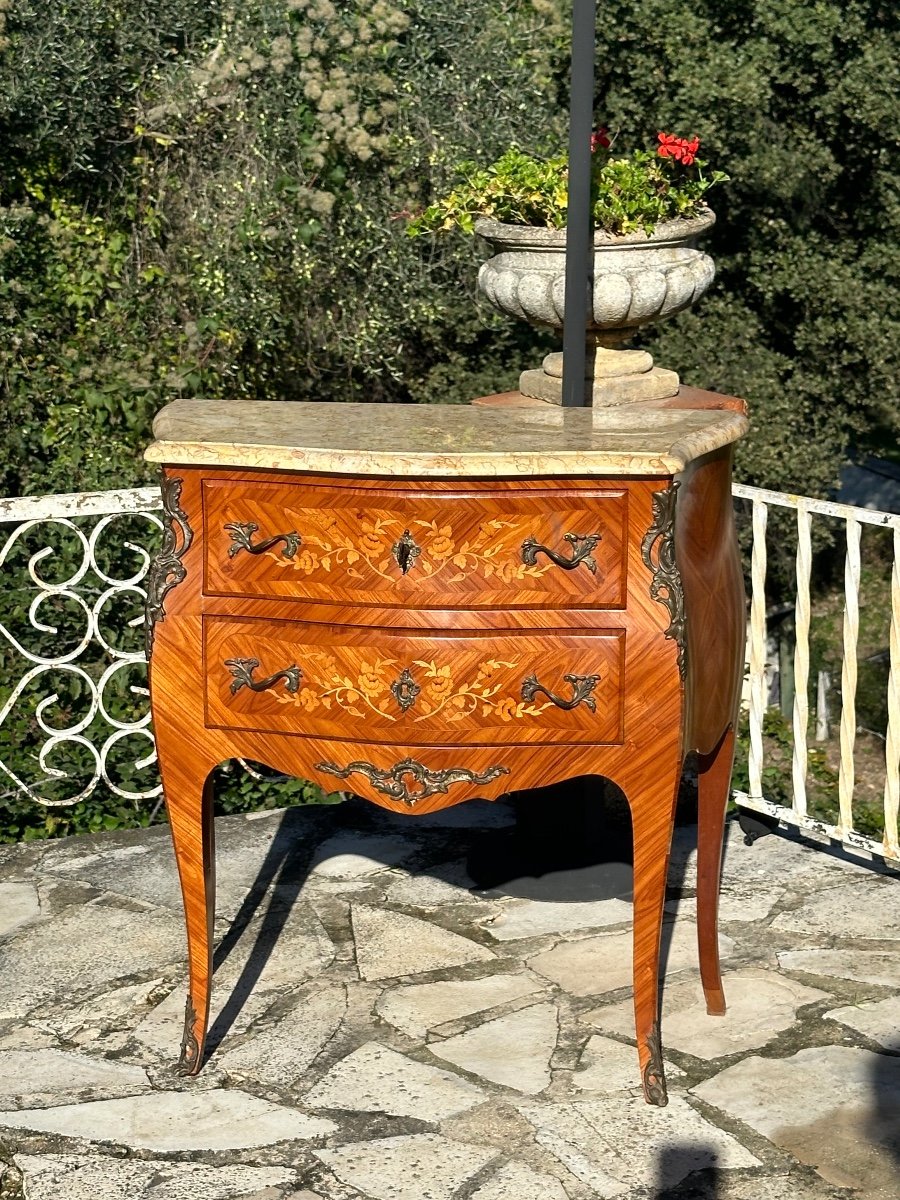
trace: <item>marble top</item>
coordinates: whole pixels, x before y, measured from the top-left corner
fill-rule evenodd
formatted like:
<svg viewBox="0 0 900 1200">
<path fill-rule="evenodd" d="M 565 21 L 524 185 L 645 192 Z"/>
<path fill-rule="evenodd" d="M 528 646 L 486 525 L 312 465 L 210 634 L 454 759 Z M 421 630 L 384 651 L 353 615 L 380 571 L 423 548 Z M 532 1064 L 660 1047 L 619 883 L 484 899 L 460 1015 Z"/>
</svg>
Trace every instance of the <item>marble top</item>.
<svg viewBox="0 0 900 1200">
<path fill-rule="evenodd" d="M 394 476 L 553 476 L 605 474 L 673 475 L 694 459 L 739 439 L 749 428 L 746 417 L 731 411 L 683 409 L 575 408 L 478 408 L 473 406 L 182 400 L 171 403 L 157 415 L 153 427 L 156 440 L 148 447 L 144 458 L 159 463 Z"/>
</svg>

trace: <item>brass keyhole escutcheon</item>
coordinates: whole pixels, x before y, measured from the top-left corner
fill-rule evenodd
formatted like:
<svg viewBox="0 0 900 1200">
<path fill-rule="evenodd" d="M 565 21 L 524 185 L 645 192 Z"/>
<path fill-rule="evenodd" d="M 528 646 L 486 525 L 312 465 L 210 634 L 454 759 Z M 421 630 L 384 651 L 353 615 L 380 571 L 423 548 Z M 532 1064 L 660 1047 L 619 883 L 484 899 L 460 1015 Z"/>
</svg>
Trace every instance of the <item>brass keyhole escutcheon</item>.
<svg viewBox="0 0 900 1200">
<path fill-rule="evenodd" d="M 407 575 L 422 551 L 411 535 L 409 529 L 405 529 L 400 539 L 392 546 L 392 553 L 400 568 L 403 575 Z"/>
</svg>

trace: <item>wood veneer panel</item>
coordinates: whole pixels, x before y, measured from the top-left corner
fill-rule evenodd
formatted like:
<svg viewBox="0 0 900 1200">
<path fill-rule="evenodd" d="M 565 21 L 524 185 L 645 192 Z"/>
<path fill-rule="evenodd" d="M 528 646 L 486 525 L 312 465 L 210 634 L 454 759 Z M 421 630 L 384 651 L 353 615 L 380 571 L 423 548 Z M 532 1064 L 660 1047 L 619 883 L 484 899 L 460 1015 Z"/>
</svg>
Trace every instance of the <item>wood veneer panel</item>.
<svg viewBox="0 0 900 1200">
<path fill-rule="evenodd" d="M 548 742 L 605 744 L 622 742 L 622 684 L 626 639 L 623 630 L 576 634 L 558 630 L 541 635 L 523 632 L 412 632 L 375 628 L 206 617 L 204 623 L 206 722 L 209 726 L 363 742 L 403 742 L 412 745 L 445 743 L 507 745 Z"/>
<path fill-rule="evenodd" d="M 731 452 L 729 448 L 697 460 L 684 475 L 678 501 L 676 528 L 676 553 L 683 584 L 687 625 L 688 699 L 686 749 L 708 754 L 714 750 L 726 729 L 736 723 L 743 669 L 746 621 L 745 600 L 731 494 Z"/>
<path fill-rule="evenodd" d="M 685 749 L 713 749 L 732 718 L 735 661 L 743 644 L 730 529 L 725 513 L 729 463 L 719 454 L 683 477 L 675 532 L 659 527 L 660 497 L 672 484 L 666 479 L 464 481 L 397 481 L 168 468 L 177 485 L 179 533 L 164 551 L 163 592 L 150 665 L 152 702 L 164 786 L 185 903 L 191 972 L 184 1068 L 196 1073 L 202 1062 L 209 1002 L 214 876 L 209 770 L 230 756 L 256 760 L 333 789 L 350 789 L 395 812 L 427 813 L 478 795 L 489 799 L 581 775 L 602 774 L 622 788 L 632 809 L 635 838 L 634 965 L 636 1031 L 645 1095 L 654 1103 L 666 1102 L 658 1027 L 657 984 L 661 919 L 674 804 Z M 269 515 L 283 517 L 285 505 L 302 507 L 313 493 L 343 515 L 380 511 L 417 514 L 460 511 L 470 523 L 497 511 L 535 522 L 537 531 L 564 532 L 564 519 L 617 513 L 597 547 L 612 554 L 600 577 L 610 587 L 602 603 L 577 572 L 548 571 L 526 582 L 528 607 L 514 603 L 522 582 L 484 573 L 479 584 L 493 604 L 436 583 L 401 593 L 413 576 L 382 580 L 378 596 L 357 585 L 319 586 L 306 573 L 276 597 L 270 593 L 271 560 L 263 564 L 263 578 L 229 576 L 222 566 L 221 523 L 256 520 L 241 498 L 271 496 Z M 487 655 L 533 668 L 541 683 L 549 670 L 557 693 L 562 675 L 599 673 L 597 714 L 555 706 L 508 720 L 479 711 L 445 723 L 446 707 L 426 718 L 421 735 L 375 714 L 317 717 L 291 700 L 290 720 L 275 715 L 288 706 L 245 685 L 233 694 L 224 659 L 260 658 L 251 678 L 279 672 L 286 652 L 331 652 L 338 673 L 357 679 L 376 654 L 428 663 L 470 682 Z M 731 742 L 724 741 L 719 755 L 702 763 L 698 905 L 704 985 L 711 1008 L 721 1007 L 721 987 L 714 952 L 716 884 Z M 682 679 L 672 600 L 653 555 L 677 557 L 688 613 L 688 675 Z M 247 727 L 223 727 L 252 715 Z"/>
<path fill-rule="evenodd" d="M 558 489 L 521 493 L 508 490 L 460 490 L 436 494 L 434 489 L 334 487 L 297 479 L 290 483 L 270 482 L 257 473 L 240 482 L 207 477 L 203 483 L 205 562 L 205 592 L 210 595 L 332 601 L 406 608 L 623 607 L 625 592 L 625 552 L 628 518 L 627 493 L 620 488 L 584 490 Z M 261 552 L 255 548 L 275 538 L 280 540 Z M 557 554 L 565 566 L 551 560 Z"/>
</svg>

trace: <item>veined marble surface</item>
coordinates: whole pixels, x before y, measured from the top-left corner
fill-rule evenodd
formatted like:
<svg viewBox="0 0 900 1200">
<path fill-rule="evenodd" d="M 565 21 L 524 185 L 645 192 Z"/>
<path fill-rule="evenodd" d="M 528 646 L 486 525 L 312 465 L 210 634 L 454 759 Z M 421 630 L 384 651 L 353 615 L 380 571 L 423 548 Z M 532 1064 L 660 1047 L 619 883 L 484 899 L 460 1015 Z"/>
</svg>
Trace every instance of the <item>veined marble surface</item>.
<svg viewBox="0 0 900 1200">
<path fill-rule="evenodd" d="M 463 406 L 334 403 L 177 400 L 165 407 L 154 420 L 155 440 L 144 454 L 149 461 L 173 464 L 398 476 L 519 476 L 606 474 L 673 475 L 694 459 L 739 439 L 749 429 L 747 418 L 730 411 L 666 409 L 629 412 L 628 407 L 608 409 L 516 408 L 493 409 Z"/>
</svg>

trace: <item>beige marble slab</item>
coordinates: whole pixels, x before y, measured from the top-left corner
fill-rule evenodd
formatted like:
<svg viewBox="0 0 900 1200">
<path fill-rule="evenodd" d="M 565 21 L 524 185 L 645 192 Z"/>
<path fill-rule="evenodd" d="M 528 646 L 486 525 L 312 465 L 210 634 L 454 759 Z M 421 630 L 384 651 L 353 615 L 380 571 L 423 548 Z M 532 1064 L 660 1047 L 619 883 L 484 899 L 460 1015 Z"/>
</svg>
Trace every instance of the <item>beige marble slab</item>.
<svg viewBox="0 0 900 1200">
<path fill-rule="evenodd" d="M 602 474 L 673 475 L 694 459 L 738 439 L 749 429 L 746 418 L 734 412 L 678 409 L 629 413 L 627 409 L 493 409 L 462 406 L 176 400 L 160 412 L 153 424 L 155 439 L 144 455 L 150 461 L 175 464 L 394 476 L 554 476 Z"/>
</svg>

